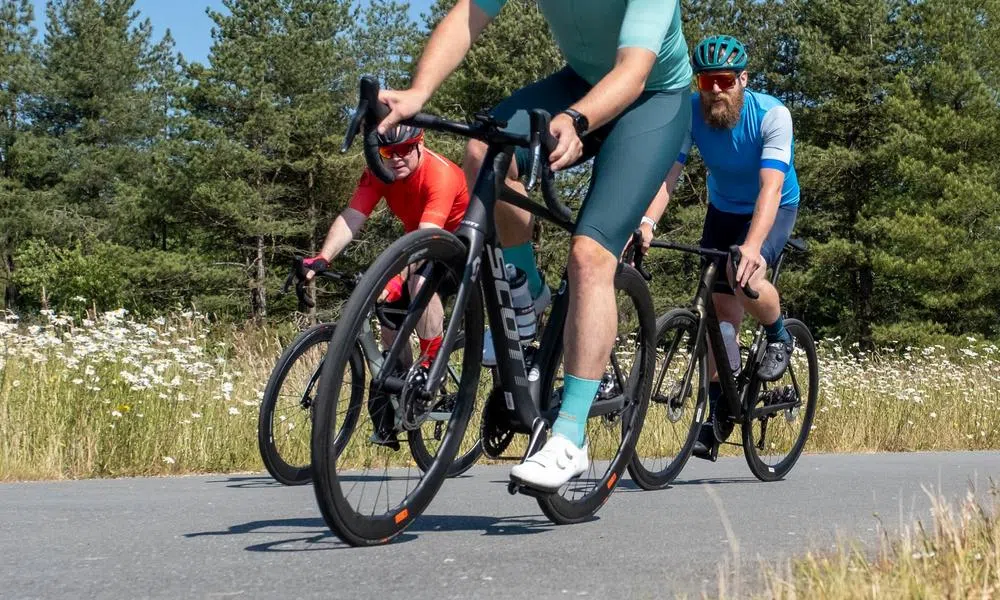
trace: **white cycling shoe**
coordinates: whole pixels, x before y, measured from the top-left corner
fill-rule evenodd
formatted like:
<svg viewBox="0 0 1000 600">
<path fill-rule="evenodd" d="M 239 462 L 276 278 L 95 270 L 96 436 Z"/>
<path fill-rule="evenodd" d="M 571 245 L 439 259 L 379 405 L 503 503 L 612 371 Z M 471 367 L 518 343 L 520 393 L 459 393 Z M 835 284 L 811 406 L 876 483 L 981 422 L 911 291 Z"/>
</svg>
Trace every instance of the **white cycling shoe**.
<svg viewBox="0 0 1000 600">
<path fill-rule="evenodd" d="M 588 447 L 579 448 L 567 438 L 556 433 L 550 437 L 542 448 L 522 463 L 511 468 L 511 478 L 531 487 L 544 490 L 557 490 L 571 479 L 580 475 L 589 468 Z"/>
<path fill-rule="evenodd" d="M 483 357 L 482 361 L 483 365 L 489 367 L 496 366 L 496 359 L 491 330 L 487 329 L 484 336 L 483 351 Z M 548 285 L 543 285 L 543 288 L 538 298 L 533 301 L 536 318 L 542 314 L 552 301 L 551 290 Z"/>
</svg>

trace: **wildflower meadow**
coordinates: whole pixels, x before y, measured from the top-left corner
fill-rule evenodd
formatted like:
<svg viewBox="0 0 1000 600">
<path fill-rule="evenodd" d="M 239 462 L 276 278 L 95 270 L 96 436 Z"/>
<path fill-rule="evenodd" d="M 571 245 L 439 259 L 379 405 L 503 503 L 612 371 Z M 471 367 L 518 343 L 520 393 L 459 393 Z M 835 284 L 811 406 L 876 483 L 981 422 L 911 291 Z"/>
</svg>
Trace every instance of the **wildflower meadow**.
<svg viewBox="0 0 1000 600">
<path fill-rule="evenodd" d="M 23 325 L 13 313 L 0 318 L 0 480 L 92 477 L 262 470 L 256 435 L 258 408 L 267 379 L 282 349 L 295 335 L 295 327 L 222 326 L 193 311 L 149 320 L 135 319 L 122 309 L 81 318 L 45 311 L 40 322 Z M 999 448 L 1000 444 L 1000 348 L 971 336 L 963 348 L 904 348 L 867 355 L 839 345 L 839 339 L 819 341 L 821 371 L 819 405 L 806 452 L 862 452 Z"/>
</svg>

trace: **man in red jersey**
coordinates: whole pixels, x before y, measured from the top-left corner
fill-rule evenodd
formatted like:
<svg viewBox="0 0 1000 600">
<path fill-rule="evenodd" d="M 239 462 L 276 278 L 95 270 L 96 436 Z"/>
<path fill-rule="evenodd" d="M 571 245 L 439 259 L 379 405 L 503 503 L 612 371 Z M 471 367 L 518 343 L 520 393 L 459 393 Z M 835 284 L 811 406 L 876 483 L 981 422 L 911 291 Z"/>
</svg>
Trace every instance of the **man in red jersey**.
<svg viewBox="0 0 1000 600">
<path fill-rule="evenodd" d="M 424 147 L 422 129 L 400 124 L 379 137 L 379 151 L 382 159 L 395 173 L 394 183 L 385 184 L 366 168 L 349 205 L 335 220 L 318 255 L 303 262 L 309 270 L 306 277 L 311 280 L 317 271 L 325 270 L 333 259 L 338 256 L 359 231 L 379 201 L 384 197 L 390 210 L 401 222 L 406 233 L 425 228 L 440 228 L 451 232 L 457 229 L 466 211 L 469 199 L 465 177 L 459 166 Z M 424 280 L 420 275 L 409 277 L 405 271 L 389 281 L 379 298 L 388 310 L 384 314 L 398 314 L 401 318 L 382 323 L 382 344 L 385 349 L 392 344 L 412 297 L 417 293 Z M 419 339 L 423 376 L 437 354 L 442 341 L 444 312 L 440 297 L 436 293 L 416 325 L 416 332 Z M 376 427 L 376 433 L 372 441 L 398 447 L 393 426 L 393 417 L 383 394 L 370 394 L 369 409 Z"/>
</svg>

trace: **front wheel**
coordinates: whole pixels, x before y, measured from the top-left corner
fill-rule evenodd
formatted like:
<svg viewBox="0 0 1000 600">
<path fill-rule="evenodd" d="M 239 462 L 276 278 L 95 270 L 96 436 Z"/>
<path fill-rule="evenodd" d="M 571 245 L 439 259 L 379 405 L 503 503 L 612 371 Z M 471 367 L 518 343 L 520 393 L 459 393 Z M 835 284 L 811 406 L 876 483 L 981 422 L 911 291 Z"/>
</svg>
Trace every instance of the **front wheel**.
<svg viewBox="0 0 1000 600">
<path fill-rule="evenodd" d="M 582 522 L 593 516 L 607 500 L 621 478 L 634 453 L 648 405 L 653 373 L 655 352 L 655 313 L 650 295 L 644 280 L 634 268 L 620 264 L 614 280 L 619 328 L 598 396 L 591 407 L 586 429 L 590 467 L 588 471 L 570 481 L 554 494 L 541 495 L 537 498 L 540 508 L 549 519 L 558 524 L 570 524 Z M 562 364 L 556 364 L 555 375 L 547 387 L 555 397 L 561 398 L 563 373 Z"/>
<path fill-rule="evenodd" d="M 325 358 L 321 375 L 312 440 L 313 487 L 324 521 L 342 541 L 359 547 L 387 543 L 404 531 L 429 504 L 443 482 L 465 435 L 479 381 L 483 338 L 482 303 L 479 287 L 474 285 L 464 308 L 455 303 L 455 290 L 465 271 L 466 248 L 453 234 L 424 228 L 407 234 L 389 246 L 369 268 L 347 302 Z M 344 381 L 352 376 L 349 365 L 352 349 L 375 319 L 377 299 L 391 278 L 403 272 L 416 290 L 386 350 L 383 364 L 367 385 L 368 401 L 342 450 L 337 449 L 338 409 L 346 400 L 341 393 Z M 440 418 L 447 418 L 442 439 L 426 471 L 414 467 L 411 454 L 403 449 L 406 438 L 441 411 L 436 397 L 426 393 L 426 379 L 419 377 L 424 356 L 416 352 L 414 337 L 420 327 L 444 332 L 455 318 L 465 335 L 460 378 L 454 409 Z"/>
<path fill-rule="evenodd" d="M 814 340 L 805 324 L 795 319 L 785 319 L 785 328 L 793 338 L 794 348 L 788 367 L 780 380 L 773 382 L 762 382 L 755 377 L 751 382 L 746 397 L 751 399 L 742 426 L 742 437 L 744 453 L 749 468 L 757 478 L 763 481 L 774 481 L 782 478 L 792 469 L 802 452 L 812 426 L 818 395 L 818 361 Z"/>
<path fill-rule="evenodd" d="M 658 321 L 656 340 L 656 371 L 650 403 L 634 457 L 629 465 L 630 476 L 644 490 L 664 489 L 681 471 L 689 458 L 706 413 L 708 380 L 706 350 L 698 348 L 698 318 L 691 310 L 675 309 L 662 316 Z"/>
</svg>

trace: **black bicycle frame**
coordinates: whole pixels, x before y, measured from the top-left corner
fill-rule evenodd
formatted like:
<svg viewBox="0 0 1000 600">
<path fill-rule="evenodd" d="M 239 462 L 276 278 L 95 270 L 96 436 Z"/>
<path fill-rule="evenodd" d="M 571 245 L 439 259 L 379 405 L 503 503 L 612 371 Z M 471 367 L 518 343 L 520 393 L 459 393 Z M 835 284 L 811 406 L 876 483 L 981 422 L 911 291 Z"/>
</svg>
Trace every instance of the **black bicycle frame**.
<svg viewBox="0 0 1000 600">
<path fill-rule="evenodd" d="M 727 352 L 712 299 L 712 294 L 719 277 L 725 268 L 725 261 L 732 258 L 735 248 L 727 252 L 652 239 L 650 247 L 673 249 L 702 256 L 708 259 L 702 269 L 699 283 L 692 306 L 699 316 L 699 325 L 696 337 L 695 354 L 702 350 L 707 339 L 715 359 L 716 370 L 729 411 L 728 418 L 737 422 L 744 417 L 747 388 L 745 384 L 750 376 L 749 370 L 755 367 L 753 359 L 762 339 L 763 329 L 758 327 L 752 344 L 749 358 L 738 373 L 734 373 L 727 358 Z M 774 413 L 796 406 L 796 402 L 769 405 L 761 410 L 761 414 Z M 785 255 L 782 250 L 772 271 L 770 282 L 776 284 Z M 744 285 L 744 293 L 751 297 L 757 297 L 756 292 Z M 687 371 L 684 382 L 688 385 L 693 374 Z M 642 270 L 641 265 L 637 263 L 637 268 L 647 279 L 651 277 Z M 693 369 L 696 362 L 692 361 L 688 369 Z"/>
<path fill-rule="evenodd" d="M 524 208 L 571 231 L 573 224 L 559 219 L 548 209 L 509 189 L 503 182 L 512 160 L 512 149 L 491 143 L 471 195 L 468 210 L 456 234 L 467 246 L 466 268 L 456 297 L 455 314 L 464 309 L 471 295 L 471 286 L 480 285 L 486 307 L 487 323 L 492 327 L 499 382 L 507 408 L 513 411 L 513 428 L 522 433 L 531 433 L 537 420 L 551 410 L 551 398 L 542 398 L 542 392 L 550 386 L 562 347 L 562 336 L 569 297 L 564 287 L 557 291 L 550 316 L 538 351 L 528 372 L 515 317 L 512 294 L 506 276 L 502 251 L 498 245 L 492 214 L 498 199 Z M 452 319 L 445 334 L 440 355 L 447 356 L 460 325 L 456 319 Z M 437 382 L 443 365 L 433 364 L 428 380 Z"/>
</svg>

